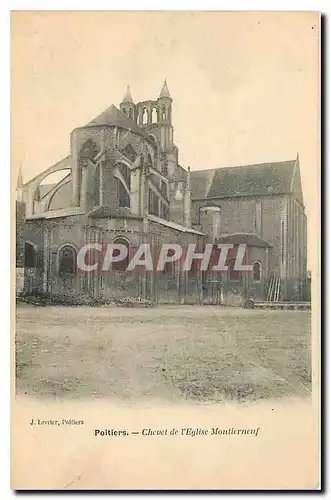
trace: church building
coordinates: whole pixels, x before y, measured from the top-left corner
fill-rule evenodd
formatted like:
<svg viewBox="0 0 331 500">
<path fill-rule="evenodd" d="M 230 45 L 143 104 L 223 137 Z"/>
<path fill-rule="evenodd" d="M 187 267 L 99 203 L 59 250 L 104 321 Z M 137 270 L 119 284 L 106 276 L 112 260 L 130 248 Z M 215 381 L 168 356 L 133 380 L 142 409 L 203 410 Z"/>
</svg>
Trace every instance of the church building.
<svg viewBox="0 0 331 500">
<path fill-rule="evenodd" d="M 307 224 L 301 184 L 299 156 L 289 161 L 232 167 L 212 168 L 208 165 L 201 165 L 201 170 L 194 171 L 180 165 L 172 121 L 172 98 L 165 80 L 158 99 L 134 103 L 129 86 L 119 107 L 112 105 L 88 123 L 73 130 L 70 135 L 70 151 L 66 157 L 24 184 L 21 171 L 17 182 L 16 225 L 17 294 L 41 292 L 51 295 L 86 296 L 98 299 L 129 296 L 146 298 L 155 303 L 242 305 L 249 298 L 261 301 L 306 300 Z M 244 273 L 237 272 L 230 252 L 227 263 L 228 270 L 222 273 L 201 271 L 196 265 L 186 272 L 180 262 L 169 265 L 162 271 L 126 272 L 127 262 L 114 263 L 106 275 L 97 271 L 84 275 L 77 270 L 77 252 L 90 241 L 120 243 L 128 247 L 128 254 L 144 242 L 158 249 L 163 243 L 196 244 L 196 252 L 203 252 L 206 245 L 233 244 L 234 248 L 246 244 L 246 262 L 252 266 L 252 271 Z M 61 180 L 54 183 L 47 181 L 57 172 L 62 172 Z"/>
</svg>

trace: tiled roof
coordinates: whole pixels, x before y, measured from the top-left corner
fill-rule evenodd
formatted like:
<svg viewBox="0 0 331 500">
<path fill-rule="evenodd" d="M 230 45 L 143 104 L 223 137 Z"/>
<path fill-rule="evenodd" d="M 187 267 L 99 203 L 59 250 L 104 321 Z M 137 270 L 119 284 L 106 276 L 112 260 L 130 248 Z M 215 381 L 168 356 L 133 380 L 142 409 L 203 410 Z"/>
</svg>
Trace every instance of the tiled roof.
<svg viewBox="0 0 331 500">
<path fill-rule="evenodd" d="M 223 244 L 227 243 L 231 243 L 235 245 L 244 244 L 248 246 L 257 247 L 272 247 L 272 245 L 266 241 L 262 239 L 257 235 L 253 233 L 237 233 L 233 234 L 226 234 L 222 235 L 217 239 L 215 243 Z"/>
<path fill-rule="evenodd" d="M 191 171 L 192 199 L 198 199 L 218 197 L 244 196 L 286 193 L 291 191 L 291 183 L 296 160 L 235 167 L 227 167 L 210 170 Z"/>
<path fill-rule="evenodd" d="M 192 199 L 198 199 L 207 198 L 208 192 L 210 185 L 210 180 L 215 176 L 216 169 L 211 170 L 191 171 L 191 180 L 190 178 L 191 185 Z"/>
<path fill-rule="evenodd" d="M 147 138 L 147 135 L 143 129 L 139 127 L 125 114 L 121 111 L 120 111 L 116 106 L 112 105 L 104 111 L 99 115 L 91 121 L 84 127 L 95 126 L 103 126 L 101 125 L 110 126 L 117 126 L 124 129 L 129 130 L 142 136 Z"/>
<path fill-rule="evenodd" d="M 123 207 L 117 207 L 113 208 L 106 206 L 101 206 L 93 209 L 86 215 L 93 218 L 127 218 L 142 219 L 142 217 L 138 215 L 132 214 L 129 208 Z"/>
</svg>

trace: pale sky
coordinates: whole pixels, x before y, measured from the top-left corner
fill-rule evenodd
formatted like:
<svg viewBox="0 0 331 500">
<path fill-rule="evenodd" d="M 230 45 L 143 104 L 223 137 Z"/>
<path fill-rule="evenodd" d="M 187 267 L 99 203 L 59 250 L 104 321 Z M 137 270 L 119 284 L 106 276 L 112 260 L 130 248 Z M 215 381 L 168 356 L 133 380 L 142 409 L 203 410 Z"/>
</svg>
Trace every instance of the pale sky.
<svg viewBox="0 0 331 500">
<path fill-rule="evenodd" d="M 319 21 L 317 13 L 125 12 L 17 12 L 12 14 L 12 169 L 14 183 L 21 162 L 25 182 L 69 153 L 69 134 L 75 127 L 84 125 L 112 103 L 118 106 L 129 83 L 134 101 L 157 99 L 165 77 L 173 100 L 173 118 L 175 142 L 179 148 L 179 161 L 183 167 L 191 166 L 192 170 L 294 159 L 299 152 L 305 204 L 308 217 L 309 262 L 315 254 L 316 242 L 314 235 L 319 218 L 318 198 L 320 133 L 319 128 Z"/>
</svg>

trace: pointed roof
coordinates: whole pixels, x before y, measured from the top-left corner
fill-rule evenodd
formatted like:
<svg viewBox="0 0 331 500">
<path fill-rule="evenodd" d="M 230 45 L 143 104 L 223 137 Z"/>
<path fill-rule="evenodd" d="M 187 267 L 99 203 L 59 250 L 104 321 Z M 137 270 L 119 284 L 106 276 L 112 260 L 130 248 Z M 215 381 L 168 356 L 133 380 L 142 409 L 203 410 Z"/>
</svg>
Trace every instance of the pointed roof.
<svg viewBox="0 0 331 500">
<path fill-rule="evenodd" d="M 124 129 L 129 130 L 133 132 L 141 135 L 147 138 L 147 135 L 142 128 L 138 127 L 128 116 L 121 111 L 120 111 L 116 106 L 112 105 L 104 111 L 99 115 L 87 124 L 86 127 L 93 126 L 117 126 Z"/>
<path fill-rule="evenodd" d="M 132 97 L 130 89 L 130 86 L 128 85 L 122 102 L 125 103 L 133 103 Z"/>
<path fill-rule="evenodd" d="M 246 165 L 235 167 L 226 167 L 207 170 L 191 171 L 192 199 L 202 199 L 238 196 L 265 195 L 273 194 L 288 193 L 292 192 L 291 183 L 296 160 L 250 165 Z"/>
<path fill-rule="evenodd" d="M 20 163 L 20 165 L 19 172 L 17 180 L 17 188 L 19 188 L 23 186 L 23 180 L 22 167 Z"/>
<path fill-rule="evenodd" d="M 160 97 L 162 97 L 171 98 L 167 84 L 166 78 L 163 85 L 163 86 L 161 90 L 159 98 Z"/>
</svg>

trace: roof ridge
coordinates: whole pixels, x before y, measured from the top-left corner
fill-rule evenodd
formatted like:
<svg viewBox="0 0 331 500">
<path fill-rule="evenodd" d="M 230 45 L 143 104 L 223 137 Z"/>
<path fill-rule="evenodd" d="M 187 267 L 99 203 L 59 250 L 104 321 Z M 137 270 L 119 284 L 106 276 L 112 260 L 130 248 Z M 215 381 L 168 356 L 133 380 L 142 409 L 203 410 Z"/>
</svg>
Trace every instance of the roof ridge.
<svg viewBox="0 0 331 500">
<path fill-rule="evenodd" d="M 130 130 L 141 135 L 145 137 L 147 136 L 146 132 L 140 127 L 127 115 L 119 109 L 112 103 L 110 106 L 100 113 L 93 119 L 83 126 L 78 128 L 82 128 L 96 126 L 117 126 L 124 129 Z"/>
<path fill-rule="evenodd" d="M 292 159 L 288 160 L 283 160 L 279 161 L 265 162 L 253 164 L 245 164 L 226 166 L 215 167 L 213 168 L 207 169 L 191 170 L 191 173 L 195 173 L 206 172 L 221 170 L 226 169 L 235 169 L 243 167 L 254 167 L 269 166 L 289 163 L 292 162 L 296 162 L 296 159 Z"/>
</svg>

